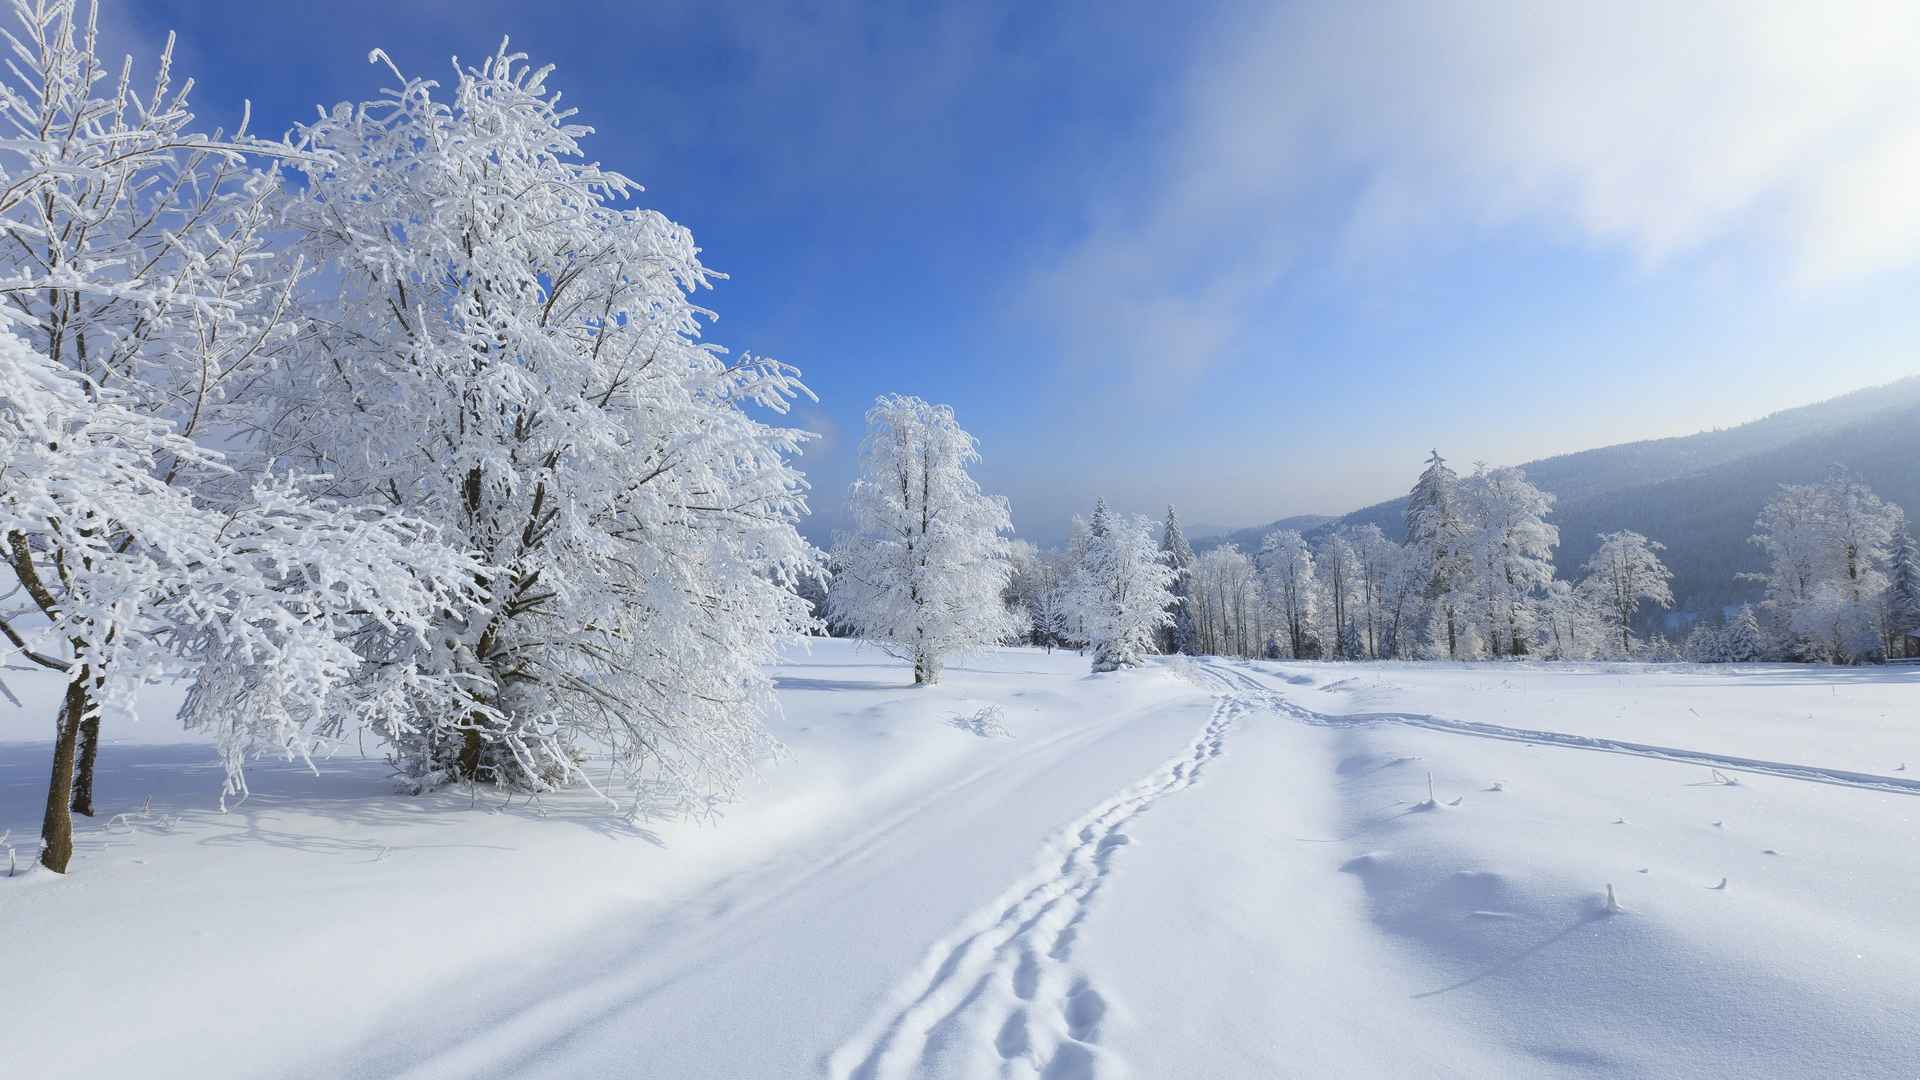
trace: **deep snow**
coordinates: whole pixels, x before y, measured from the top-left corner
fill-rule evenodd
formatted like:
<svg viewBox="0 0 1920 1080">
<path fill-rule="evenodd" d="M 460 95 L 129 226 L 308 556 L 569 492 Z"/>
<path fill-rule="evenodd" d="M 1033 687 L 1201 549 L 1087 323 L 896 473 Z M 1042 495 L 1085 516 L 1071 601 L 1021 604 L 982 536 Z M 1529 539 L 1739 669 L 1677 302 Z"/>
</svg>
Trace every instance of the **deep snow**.
<svg viewBox="0 0 1920 1080">
<path fill-rule="evenodd" d="M 942 687 L 912 690 L 904 664 L 846 642 L 823 642 L 779 670 L 786 754 L 718 821 L 617 823 L 585 793 L 531 802 L 452 790 L 419 799 L 396 794 L 380 760 L 338 757 L 315 776 L 281 764 L 254 768 L 252 799 L 218 813 L 219 770 L 207 747 L 177 743 L 157 715 L 110 729 L 98 786 L 103 815 L 83 826 L 73 874 L 0 878 L 0 1021 L 9 1076 L 1243 1077 L 1281 1075 L 1913 1076 L 1920 1071 L 1920 787 L 1920 670 L 1895 668 L 1159 663 L 1144 671 L 1090 677 L 1075 654 L 1002 649 L 953 663 Z M 30 863 L 48 753 L 39 701 L 0 707 L 0 741 L 0 768 L 0 824 Z"/>
</svg>

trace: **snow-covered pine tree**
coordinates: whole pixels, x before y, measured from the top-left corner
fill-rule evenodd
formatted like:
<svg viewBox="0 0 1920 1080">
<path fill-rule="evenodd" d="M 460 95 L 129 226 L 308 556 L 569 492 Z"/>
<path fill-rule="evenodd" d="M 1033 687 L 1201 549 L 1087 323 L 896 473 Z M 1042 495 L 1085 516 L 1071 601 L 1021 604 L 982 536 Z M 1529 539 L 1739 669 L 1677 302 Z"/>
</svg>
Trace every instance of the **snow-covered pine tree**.
<svg viewBox="0 0 1920 1080">
<path fill-rule="evenodd" d="M 689 297 L 712 280 L 688 231 L 655 211 L 626 207 L 637 185 L 581 157 L 589 131 L 546 85 L 550 68 L 533 68 L 504 44 L 477 67 L 457 68 L 452 88 L 402 73 L 377 49 L 392 87 L 361 105 L 340 104 L 297 132 L 305 182 L 286 216 L 310 265 L 324 268 L 311 292 L 317 311 L 304 360 L 285 379 L 287 422 L 313 471 L 331 474 L 342 497 L 423 516 L 488 564 L 485 610 L 441 618 L 425 656 L 404 641 L 363 639 L 362 653 L 382 664 L 413 661 L 461 680 L 454 694 L 420 696 L 385 725 L 399 768 L 419 789 L 463 777 L 541 790 L 585 777 L 580 755 L 597 749 L 651 804 L 702 812 L 730 794 L 771 742 L 762 717 L 775 706 L 767 667 L 779 647 L 813 625 L 794 584 L 815 562 L 794 524 L 806 511 L 804 480 L 792 465 L 804 435 L 760 420 L 751 410 L 781 412 L 805 389 L 790 366 L 750 355 L 731 360 L 698 339 L 705 314 Z"/>
<path fill-rule="evenodd" d="M 1010 578 L 1008 533 L 1013 530 L 1006 500 L 984 494 L 968 470 L 979 458 L 976 440 L 958 425 L 951 408 L 908 396 L 884 395 L 868 412 L 860 475 L 850 491 L 849 510 L 854 530 L 835 547 L 840 570 L 831 598 L 834 617 L 855 628 L 858 634 L 913 659 L 915 685 L 938 683 L 945 656 L 1004 640 L 1012 623 L 1000 597 Z"/>
<path fill-rule="evenodd" d="M 1069 602 L 1064 589 L 1061 585 L 1055 584 L 1040 592 L 1034 599 L 1031 611 L 1031 620 L 1034 643 L 1043 646 L 1049 654 L 1055 647 L 1067 645 L 1071 639 L 1071 619 L 1069 613 Z"/>
<path fill-rule="evenodd" d="M 1625 530 L 1601 535 L 1599 547 L 1586 564 L 1587 575 L 1580 586 L 1592 599 L 1622 658 L 1633 655 L 1631 632 L 1632 619 L 1642 603 L 1650 602 L 1664 608 L 1672 606 L 1671 573 L 1657 555 L 1666 546 L 1635 532 Z"/>
<path fill-rule="evenodd" d="M 1423 572 L 1422 599 L 1431 612 L 1431 625 L 1449 659 L 1460 659 L 1469 647 L 1464 607 L 1472 598 L 1472 567 L 1467 550 L 1468 528 L 1460 505 L 1459 478 L 1435 449 L 1410 493 L 1405 515 L 1409 546 Z"/>
<path fill-rule="evenodd" d="M 1889 557 L 1887 597 L 1885 606 L 1890 648 L 1897 655 L 1908 658 L 1920 655 L 1920 556 L 1910 530 L 1903 525 L 1897 530 Z"/>
<path fill-rule="evenodd" d="M 1191 654 L 1194 650 L 1195 628 L 1192 607 L 1192 569 L 1196 556 L 1184 533 L 1173 506 L 1169 505 L 1161 542 L 1161 550 L 1166 561 L 1177 573 L 1172 589 L 1174 600 L 1172 610 L 1173 622 L 1160 632 L 1160 651 L 1167 654 Z"/>
<path fill-rule="evenodd" d="M 1722 630 L 1720 636 L 1721 653 L 1724 660 L 1731 662 L 1752 662 L 1766 658 L 1765 634 L 1753 605 L 1741 605 Z"/>
<path fill-rule="evenodd" d="M 1683 641 L 1681 647 L 1681 654 L 1686 660 L 1696 663 L 1719 663 L 1728 660 L 1725 628 L 1703 620 L 1696 622 Z"/>
<path fill-rule="evenodd" d="M 1086 556 L 1074 583 L 1074 600 L 1092 654 L 1092 671 L 1105 672 L 1140 665 L 1154 650 L 1156 634 L 1172 621 L 1173 586 L 1177 573 L 1163 557 L 1151 522 L 1148 518 L 1109 512 L 1103 500 L 1098 502 L 1088 523 Z"/>
</svg>

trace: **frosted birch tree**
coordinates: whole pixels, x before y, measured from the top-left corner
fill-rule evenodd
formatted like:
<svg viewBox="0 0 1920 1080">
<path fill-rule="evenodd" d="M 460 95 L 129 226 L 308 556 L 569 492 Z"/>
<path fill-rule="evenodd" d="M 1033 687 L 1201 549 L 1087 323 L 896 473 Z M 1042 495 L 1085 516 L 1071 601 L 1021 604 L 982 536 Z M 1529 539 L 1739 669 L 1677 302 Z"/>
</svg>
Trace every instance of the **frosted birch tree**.
<svg viewBox="0 0 1920 1080">
<path fill-rule="evenodd" d="M 915 685 L 938 683 L 945 656 L 1004 640 L 1013 624 L 1000 599 L 1011 574 L 1008 537 L 1013 527 L 1005 499 L 984 494 L 968 470 L 980 459 L 976 440 L 959 426 L 951 408 L 908 396 L 884 395 L 868 410 L 860 473 L 848 499 L 853 531 L 836 545 L 840 572 L 830 599 L 834 616 L 861 635 L 912 659 Z"/>
</svg>

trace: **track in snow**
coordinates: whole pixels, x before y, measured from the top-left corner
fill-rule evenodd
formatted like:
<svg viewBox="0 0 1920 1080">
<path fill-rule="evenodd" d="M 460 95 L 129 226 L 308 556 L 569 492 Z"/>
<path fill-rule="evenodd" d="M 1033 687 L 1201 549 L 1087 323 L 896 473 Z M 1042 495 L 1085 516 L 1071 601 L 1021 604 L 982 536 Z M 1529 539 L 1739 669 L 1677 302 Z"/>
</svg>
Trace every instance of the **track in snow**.
<svg viewBox="0 0 1920 1080">
<path fill-rule="evenodd" d="M 826 1070 L 836 1080 L 885 1080 L 930 1074 L 1088 1080 L 1110 1073 L 1115 1059 L 1099 1045 L 1110 1003 L 1071 959 L 1084 922 L 1120 851 L 1132 841 L 1125 826 L 1160 800 L 1193 785 L 1211 760 L 1221 754 L 1230 724 L 1250 706 L 1238 696 L 1220 696 L 1204 730 L 1183 755 L 1090 812 L 1050 845 L 1031 873 L 961 925 L 958 933 L 936 945 L 878 1018 L 829 1057 Z"/>
<path fill-rule="evenodd" d="M 1617 740 L 1404 713 L 1323 714 L 1294 703 L 1282 693 L 1243 672 L 1214 663 L 1204 663 L 1197 669 L 1234 693 L 1249 693 L 1262 703 L 1309 724 L 1327 727 L 1347 727 L 1390 723 L 1455 734 L 1644 757 L 1776 777 L 1906 795 L 1920 795 L 1920 780 L 1915 780 Z"/>
</svg>

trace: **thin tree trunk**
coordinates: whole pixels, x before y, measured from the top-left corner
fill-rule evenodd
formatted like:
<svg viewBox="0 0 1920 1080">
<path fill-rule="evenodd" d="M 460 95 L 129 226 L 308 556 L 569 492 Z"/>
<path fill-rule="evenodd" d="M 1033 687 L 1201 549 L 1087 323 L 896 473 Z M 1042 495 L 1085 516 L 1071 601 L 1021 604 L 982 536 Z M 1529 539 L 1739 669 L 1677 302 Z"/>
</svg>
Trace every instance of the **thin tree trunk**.
<svg viewBox="0 0 1920 1080">
<path fill-rule="evenodd" d="M 79 691 L 83 718 L 79 726 L 78 760 L 75 768 L 71 808 L 73 812 L 90 817 L 94 816 L 93 793 L 94 768 L 97 755 L 101 717 L 84 685 L 77 683 L 72 686 Z"/>
<path fill-rule="evenodd" d="M 77 739 L 86 708 L 83 672 L 68 685 L 57 729 L 57 735 L 42 830 L 43 847 L 40 856 L 41 864 L 58 873 L 66 873 L 73 852 L 71 807 Z"/>
</svg>

